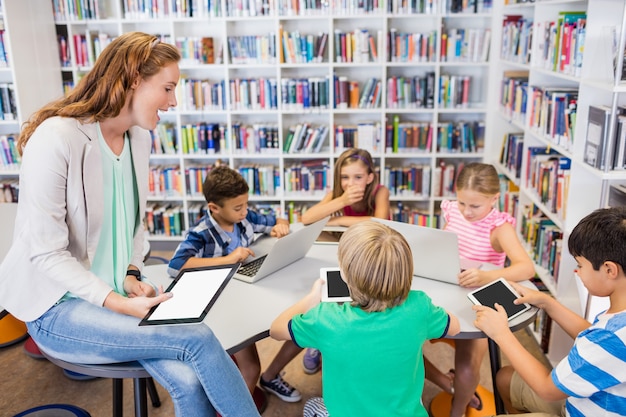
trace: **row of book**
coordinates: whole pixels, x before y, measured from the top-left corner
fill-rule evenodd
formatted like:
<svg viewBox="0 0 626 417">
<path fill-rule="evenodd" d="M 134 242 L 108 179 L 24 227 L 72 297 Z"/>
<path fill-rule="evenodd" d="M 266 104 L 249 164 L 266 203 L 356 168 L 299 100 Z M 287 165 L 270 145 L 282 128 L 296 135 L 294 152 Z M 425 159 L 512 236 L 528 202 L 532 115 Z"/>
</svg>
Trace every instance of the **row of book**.
<svg viewBox="0 0 626 417">
<path fill-rule="evenodd" d="M 9 58 L 5 44 L 5 40 L 6 36 L 4 28 L 4 22 L 0 17 L 0 67 L 9 67 Z"/>
<path fill-rule="evenodd" d="M 277 55 L 276 52 L 276 33 L 272 32 L 262 35 L 227 36 L 227 42 L 229 47 L 230 61 L 234 65 L 267 64 L 275 64 Z"/>
<path fill-rule="evenodd" d="M 439 228 L 443 227 L 443 222 L 441 214 L 438 212 L 433 214 L 432 216 L 428 214 L 428 210 L 398 201 L 391 205 L 391 220 L 427 227 Z"/>
<path fill-rule="evenodd" d="M 322 62 L 328 42 L 328 33 L 324 32 L 320 32 L 316 35 L 312 34 L 301 34 L 299 30 L 290 32 L 285 30 L 281 26 L 279 30 L 279 62 L 289 64 L 312 63 L 317 63 Z"/>
<path fill-rule="evenodd" d="M 315 160 L 301 161 L 285 168 L 285 185 L 284 190 L 286 195 L 293 194 L 298 194 L 310 196 L 318 196 L 321 200 L 325 194 L 331 190 L 332 186 L 332 178 L 328 160 L 321 159 Z"/>
<path fill-rule="evenodd" d="M 310 78 L 281 78 L 281 106 L 287 110 L 317 110 L 329 108 L 330 88 L 329 79 L 325 77 L 312 77 Z"/>
<path fill-rule="evenodd" d="M 584 150 L 583 159 L 590 166 L 603 170 L 605 169 L 607 153 L 612 152 L 609 156 L 608 165 L 609 170 L 626 170 L 626 107 L 620 105 L 616 109 L 616 116 L 613 120 L 613 125 L 611 127 L 612 111 L 611 107 L 604 105 L 590 105 L 588 112 L 588 120 Z M 613 135 L 611 137 L 610 130 L 613 126 Z"/>
<path fill-rule="evenodd" d="M 555 213 L 561 220 L 566 218 L 567 205 L 566 207 L 570 179 L 571 160 L 559 154 L 551 148 L 530 146 L 526 150 L 527 155 L 526 160 L 527 165 L 526 170 L 525 187 L 535 192 L 540 202 L 545 205 L 548 212 Z"/>
<path fill-rule="evenodd" d="M 437 35 L 436 31 L 422 33 L 416 32 L 400 32 L 395 28 L 390 28 L 387 34 L 387 43 L 386 58 L 387 62 L 422 62 L 435 62 L 437 58 L 436 55 L 436 43 Z"/>
<path fill-rule="evenodd" d="M 146 230 L 152 235 L 161 236 L 182 236 L 185 229 L 185 216 L 183 206 L 179 204 L 148 202 L 144 221 Z"/>
<path fill-rule="evenodd" d="M 181 126 L 181 136 L 182 154 L 187 155 L 219 154 L 227 152 L 230 148 L 230 132 L 224 123 L 205 123 L 203 122 L 194 124 L 190 123 Z M 168 134 L 172 131 L 169 129 Z"/>
<path fill-rule="evenodd" d="M 500 194 L 498 204 L 499 211 L 509 214 L 516 219 L 519 207 L 519 187 L 504 174 L 499 174 L 500 190 Z"/>
<path fill-rule="evenodd" d="M 273 110 L 278 109 L 277 82 L 276 78 L 269 78 L 247 79 L 238 78 L 229 80 L 230 100 L 229 106 L 231 110 Z"/>
<path fill-rule="evenodd" d="M 578 88 L 532 86 L 528 86 L 526 112 L 528 115 L 528 126 L 538 135 L 568 150 L 572 150 L 575 130 L 577 112 L 578 92 Z"/>
<path fill-rule="evenodd" d="M 561 230 L 534 205 L 524 206 L 522 211 L 520 232 L 524 243 L 531 253 L 531 257 L 535 263 L 546 270 L 556 283 L 558 280 L 558 276 L 560 261 L 562 254 L 562 244 L 563 234 Z"/>
<path fill-rule="evenodd" d="M 9 135 L 0 135 L 0 170 L 5 171 L 18 170 L 21 162 L 21 156 L 17 149 L 17 134 L 11 134 Z"/>
<path fill-rule="evenodd" d="M 521 15 L 507 15 L 503 17 L 502 38 L 500 56 L 502 59 L 523 64 L 529 64 L 531 57 L 532 43 L 533 21 Z"/>
<path fill-rule="evenodd" d="M 491 29 L 461 28 L 450 28 L 444 30 L 441 36 L 440 62 L 462 62 L 483 63 L 488 62 L 489 56 L 489 49 L 491 38 Z"/>
<path fill-rule="evenodd" d="M 538 48 L 537 65 L 549 70 L 578 77 L 581 73 L 586 31 L 586 12 L 582 11 L 564 11 L 559 13 L 559 16 L 557 20 L 537 22 L 537 32 L 536 36 L 543 41 L 538 42 Z"/>
<path fill-rule="evenodd" d="M 467 75 L 454 75 L 442 74 L 439 79 L 439 92 L 438 103 L 441 108 L 468 108 L 470 103 L 469 98 L 471 83 L 471 77 Z"/>
<path fill-rule="evenodd" d="M 202 18 L 221 17 L 224 9 L 228 17 L 272 16 L 276 14 L 283 16 L 304 16 L 324 14 L 381 14 L 385 12 L 396 14 L 473 13 L 486 13 L 492 9 L 492 0 L 393 0 L 386 2 L 375 0 L 336 0 L 330 1 L 310 0 L 209 0 L 200 2 L 195 0 L 181 1 L 154 0 L 149 2 L 139 1 L 122 1 L 124 18 L 135 20 L 167 18 Z M 58 21 L 69 21 L 111 18 L 105 12 L 102 4 L 96 0 L 52 0 L 54 17 Z"/>
<path fill-rule="evenodd" d="M 429 164 L 412 164 L 408 166 L 385 166 L 384 172 L 385 176 L 384 185 L 389 189 L 391 197 L 419 197 L 428 198 L 430 194 L 431 178 L 431 169 Z"/>
<path fill-rule="evenodd" d="M 175 44 L 181 54 L 181 59 L 182 63 L 191 64 L 208 64 L 221 63 L 221 53 L 215 54 L 214 42 L 214 38 L 209 36 L 203 37 L 176 37 Z"/>
<path fill-rule="evenodd" d="M 335 93 L 333 103 L 333 107 L 337 109 L 349 109 L 379 108 L 381 103 L 382 85 L 380 79 L 373 77 L 368 79 L 363 85 L 363 92 L 358 81 L 349 80 L 347 76 L 340 76 L 334 75 L 334 89 Z"/>
<path fill-rule="evenodd" d="M 528 82 L 529 72 L 526 70 L 509 70 L 503 72 L 503 75 L 500 88 L 499 104 L 501 112 L 508 118 L 523 125 L 525 124 L 526 110 L 528 99 Z"/>
<path fill-rule="evenodd" d="M 278 131 L 278 126 L 274 124 L 252 124 L 234 123 L 232 126 L 233 148 L 233 152 L 237 154 L 254 154 L 258 153 L 265 154 L 280 154 Z"/>
<path fill-rule="evenodd" d="M 370 122 L 364 121 L 354 125 L 349 125 L 343 124 L 334 126 L 334 144 L 336 152 L 343 152 L 343 150 L 351 148 L 361 148 L 376 152 L 380 148 L 381 133 L 382 135 L 380 122 Z"/>
<path fill-rule="evenodd" d="M 73 43 L 75 53 L 74 60 L 74 64 L 79 67 L 91 67 L 102 51 L 115 37 L 100 31 L 88 31 L 84 34 L 73 34 L 70 39 L 63 35 L 58 35 L 57 39 L 61 66 L 66 68 L 72 66 L 72 55 L 70 43 Z"/>
<path fill-rule="evenodd" d="M 499 161 L 511 174 L 514 178 L 519 180 L 521 177 L 523 152 L 524 138 L 524 133 L 516 132 L 511 132 L 504 135 Z"/>
<path fill-rule="evenodd" d="M 7 180 L 5 179 L 0 182 L 0 203 L 17 203 L 19 195 L 19 184 L 17 179 L 13 180 Z"/>
<path fill-rule="evenodd" d="M 13 83 L 0 82 L 0 105 L 1 109 L 0 116 L 0 120 L 11 121 L 17 120 L 17 111 L 16 98 L 15 87 Z"/>
<path fill-rule="evenodd" d="M 549 314 L 547 314 L 545 310 L 539 309 L 532 326 L 533 331 L 537 336 L 541 350 L 545 354 L 549 354 L 549 344 L 552 326 L 552 319 Z M 545 293 L 550 296 L 552 295 L 541 279 L 536 276 L 530 280 L 538 289 L 538 290 Z"/>
<path fill-rule="evenodd" d="M 392 76 L 387 79 L 387 90 L 386 105 L 388 109 L 403 108 L 434 108 L 435 78 L 435 72 L 430 71 L 421 76 L 406 77 L 398 76 Z"/>
<path fill-rule="evenodd" d="M 359 63 L 376 62 L 378 59 L 378 50 L 377 43 L 382 40 L 381 31 L 378 31 L 377 39 L 366 29 L 358 28 L 352 31 L 345 32 L 340 29 L 334 30 L 334 52 L 335 62 L 340 63 Z"/>
<path fill-rule="evenodd" d="M 199 111 L 226 110 L 226 92 L 224 80 L 214 82 L 209 80 L 191 79 L 182 76 L 177 87 L 179 107 L 181 111 Z M 259 80 L 252 80 L 250 81 L 258 84 Z"/>
<path fill-rule="evenodd" d="M 283 152 L 291 154 L 298 153 L 319 153 L 327 142 L 327 138 L 329 133 L 329 128 L 325 125 L 321 125 L 315 126 L 309 123 L 299 123 L 289 127 L 286 136 L 283 146 Z"/>
</svg>

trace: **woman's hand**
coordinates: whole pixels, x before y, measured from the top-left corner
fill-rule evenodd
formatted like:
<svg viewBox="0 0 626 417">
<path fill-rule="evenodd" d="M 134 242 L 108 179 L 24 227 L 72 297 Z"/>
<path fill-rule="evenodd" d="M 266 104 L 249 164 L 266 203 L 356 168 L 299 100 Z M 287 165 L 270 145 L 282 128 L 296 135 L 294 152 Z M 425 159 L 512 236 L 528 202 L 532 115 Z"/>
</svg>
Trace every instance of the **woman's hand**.
<svg viewBox="0 0 626 417">
<path fill-rule="evenodd" d="M 145 296 L 125 297 L 113 291 L 111 291 L 104 301 L 103 306 L 113 311 L 143 319 L 152 307 L 170 299 L 174 295 L 171 293 L 163 293 L 163 289 L 162 285 L 159 289 L 158 294 L 154 296 Z"/>
<path fill-rule="evenodd" d="M 272 229 L 270 235 L 271 236 L 273 237 L 280 238 L 289 234 L 289 224 L 279 223 L 277 223 Z"/>
<path fill-rule="evenodd" d="M 134 276 L 126 276 L 124 283 L 124 290 L 127 294 L 129 298 L 140 297 L 153 297 L 155 294 L 155 290 L 152 285 L 142 281 L 137 280 Z"/>
</svg>

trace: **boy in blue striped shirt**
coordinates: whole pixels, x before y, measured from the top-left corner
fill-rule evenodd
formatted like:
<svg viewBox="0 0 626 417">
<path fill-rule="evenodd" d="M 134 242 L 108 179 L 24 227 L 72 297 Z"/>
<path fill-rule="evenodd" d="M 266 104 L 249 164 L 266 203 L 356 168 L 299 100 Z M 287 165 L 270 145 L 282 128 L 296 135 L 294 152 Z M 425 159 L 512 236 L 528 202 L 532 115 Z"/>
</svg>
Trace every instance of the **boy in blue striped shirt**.
<svg viewBox="0 0 626 417">
<path fill-rule="evenodd" d="M 512 413 L 537 412 L 559 416 L 592 416 L 596 417 L 624 415 L 626 408 L 626 274 L 626 207 L 613 207 L 594 211 L 581 220 L 572 232 L 568 240 L 568 249 L 577 262 L 576 272 L 591 295 L 609 297 L 610 305 L 606 311 L 598 315 L 592 324 L 565 307 L 549 295 L 513 284 L 521 296 L 517 303 L 527 302 L 541 308 L 568 334 L 575 339 L 574 345 L 568 355 L 551 372 L 547 369 L 523 347 L 509 329 L 505 310 L 496 303 L 496 310 L 482 306 L 474 306 L 476 313 L 475 325 L 496 342 L 513 366 L 501 368 L 497 376 L 497 385 L 508 411 Z"/>
</svg>

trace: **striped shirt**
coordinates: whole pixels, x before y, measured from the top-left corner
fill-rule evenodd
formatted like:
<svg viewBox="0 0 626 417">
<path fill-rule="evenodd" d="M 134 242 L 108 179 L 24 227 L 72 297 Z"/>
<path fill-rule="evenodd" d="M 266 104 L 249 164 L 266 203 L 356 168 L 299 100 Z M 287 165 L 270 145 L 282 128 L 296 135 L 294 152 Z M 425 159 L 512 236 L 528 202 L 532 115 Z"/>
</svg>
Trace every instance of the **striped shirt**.
<svg viewBox="0 0 626 417">
<path fill-rule="evenodd" d="M 626 311 L 615 314 L 602 314 L 597 317 L 593 325 L 578 335 L 570 352 L 552 371 L 552 378 L 556 386 L 569 396 L 566 402 L 566 412 L 568 416 L 575 417 L 591 416 L 596 417 L 623 416 L 626 412 Z"/>
<path fill-rule="evenodd" d="M 170 276 L 176 276 L 188 259 L 192 257 L 209 258 L 214 258 L 228 255 L 232 250 L 228 250 L 231 239 L 228 235 L 209 214 L 201 218 L 197 225 L 192 228 L 186 233 L 185 240 L 179 244 L 172 259 L 169 262 L 168 272 Z M 247 217 L 242 222 L 235 224 L 234 231 L 238 233 L 241 246 L 248 247 L 253 241 L 254 233 L 264 233 L 269 234 L 276 223 L 276 218 L 272 215 L 262 215 L 248 209 Z"/>
<path fill-rule="evenodd" d="M 445 200 L 441 202 L 441 208 L 446 224 L 445 229 L 454 232 L 458 235 L 460 257 L 466 259 L 493 264 L 500 267 L 504 266 L 506 255 L 504 252 L 496 252 L 492 246 L 490 238 L 492 230 L 508 222 L 515 227 L 515 219 L 507 213 L 500 212 L 494 208 L 489 214 L 479 221 L 470 222 L 465 219 L 459 210 L 457 201 Z"/>
</svg>

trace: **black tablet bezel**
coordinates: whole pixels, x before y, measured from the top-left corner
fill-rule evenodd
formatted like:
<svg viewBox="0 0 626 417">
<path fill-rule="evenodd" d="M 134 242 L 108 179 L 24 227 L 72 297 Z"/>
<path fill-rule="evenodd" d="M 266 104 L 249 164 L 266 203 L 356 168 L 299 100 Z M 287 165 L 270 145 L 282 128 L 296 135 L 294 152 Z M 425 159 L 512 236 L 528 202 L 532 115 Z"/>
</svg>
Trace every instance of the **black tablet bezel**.
<svg viewBox="0 0 626 417">
<path fill-rule="evenodd" d="M 230 264 L 191 268 L 182 269 L 165 291 L 170 292 L 183 277 L 187 273 L 196 271 L 219 270 L 223 270 L 230 269 L 230 270 L 216 291 L 208 301 L 206 306 L 198 317 L 194 317 L 151 320 L 149 319 L 161 304 L 152 307 L 145 317 L 139 322 L 139 326 L 162 325 L 189 324 L 202 322 L 223 291 L 238 269 L 241 264 L 238 263 L 234 264 Z"/>
<path fill-rule="evenodd" d="M 475 304 L 495 308 L 491 302 L 496 302 L 504 307 L 509 321 L 517 317 L 531 309 L 530 305 L 526 303 L 520 304 L 514 304 L 513 300 L 521 297 L 503 277 L 498 279 L 470 292 L 467 297 Z"/>
</svg>

